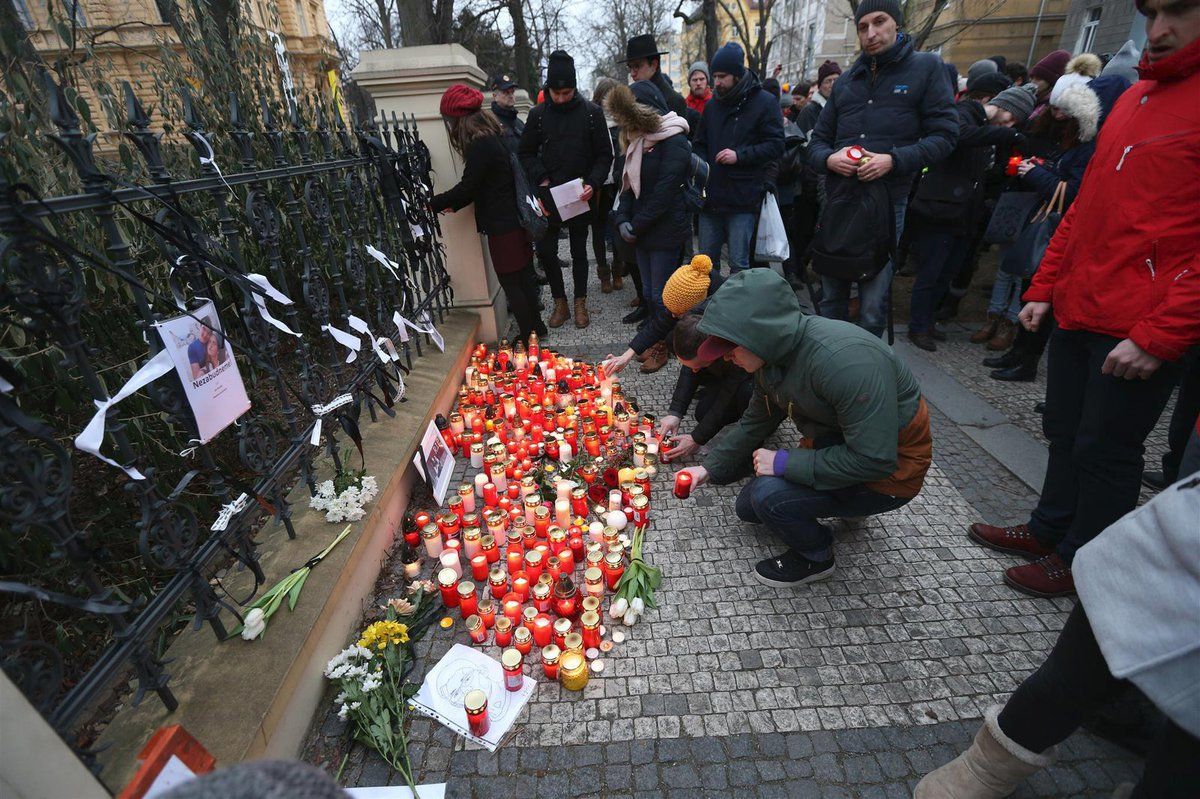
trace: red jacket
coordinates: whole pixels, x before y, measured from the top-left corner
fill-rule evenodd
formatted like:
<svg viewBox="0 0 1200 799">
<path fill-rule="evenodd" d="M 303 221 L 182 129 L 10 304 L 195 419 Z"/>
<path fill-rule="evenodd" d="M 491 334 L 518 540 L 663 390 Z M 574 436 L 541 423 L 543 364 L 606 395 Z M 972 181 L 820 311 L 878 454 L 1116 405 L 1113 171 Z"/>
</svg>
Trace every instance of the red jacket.
<svg viewBox="0 0 1200 799">
<path fill-rule="evenodd" d="M 1060 224 L 1023 298 L 1027 301 L 1052 302 L 1055 319 L 1065 329 L 1085 330 L 1131 340 L 1145 351 L 1164 360 L 1178 360 L 1190 346 L 1200 341 L 1200 43 L 1200 39 L 1154 65 L 1144 58 L 1138 69 L 1142 79 L 1121 95 L 1104 123 L 1079 193 Z"/>
<path fill-rule="evenodd" d="M 702 114 L 706 105 L 713 95 L 711 90 L 707 90 L 703 96 L 698 97 L 689 92 L 686 98 L 686 103 L 688 107 L 700 114 Z"/>
</svg>

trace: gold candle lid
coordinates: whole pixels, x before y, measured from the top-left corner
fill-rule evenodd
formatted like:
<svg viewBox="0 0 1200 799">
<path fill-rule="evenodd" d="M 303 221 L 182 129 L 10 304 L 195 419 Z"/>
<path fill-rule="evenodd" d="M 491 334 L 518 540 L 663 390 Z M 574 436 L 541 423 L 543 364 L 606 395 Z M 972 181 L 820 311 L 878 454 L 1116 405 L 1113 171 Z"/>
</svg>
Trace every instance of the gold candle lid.
<svg viewBox="0 0 1200 799">
<path fill-rule="evenodd" d="M 543 559 L 542 553 L 536 549 L 525 552 L 524 557 L 525 563 L 531 566 L 540 566 Z"/>
<path fill-rule="evenodd" d="M 476 591 L 476 587 L 474 583 L 469 581 L 464 581 L 459 583 L 457 591 L 461 598 L 467 598 L 474 595 Z"/>
<path fill-rule="evenodd" d="M 583 655 L 577 652 L 568 651 L 561 656 L 560 666 L 562 671 L 569 672 L 578 670 L 585 667 L 585 661 Z"/>
<path fill-rule="evenodd" d="M 497 632 L 503 632 L 511 629 L 512 623 L 510 619 L 506 616 L 498 617 L 495 622 L 494 627 Z"/>
<path fill-rule="evenodd" d="M 476 689 L 468 692 L 464 698 L 464 706 L 467 713 L 476 714 L 485 710 L 487 706 L 487 695 L 483 690 Z"/>
<path fill-rule="evenodd" d="M 598 612 L 600 607 L 601 601 L 599 597 L 593 596 L 586 596 L 582 601 L 582 607 L 584 611 L 589 611 Z"/>
<path fill-rule="evenodd" d="M 489 574 L 489 581 L 493 583 L 499 584 L 507 582 L 507 577 L 504 571 L 497 567 L 492 569 Z"/>
<path fill-rule="evenodd" d="M 579 633 L 571 632 L 565 638 L 565 646 L 568 651 L 582 651 L 583 645 L 582 635 Z"/>
<path fill-rule="evenodd" d="M 585 582 L 590 583 L 597 583 L 603 580 L 603 573 L 601 569 L 592 565 L 586 569 L 584 573 Z"/>
<path fill-rule="evenodd" d="M 549 599 L 551 592 L 550 584 L 539 581 L 539 582 L 533 586 L 532 593 L 535 599 L 542 600 Z"/>
<path fill-rule="evenodd" d="M 520 651 L 514 648 L 506 648 L 502 654 L 501 661 L 504 668 L 510 670 L 518 668 L 522 665 L 523 657 Z"/>
<path fill-rule="evenodd" d="M 453 568 L 447 567 L 440 570 L 437 576 L 437 580 L 440 585 L 448 587 L 454 585 L 459 579 L 457 574 Z"/>
<path fill-rule="evenodd" d="M 422 529 L 421 534 L 423 538 L 432 538 L 440 536 L 440 529 L 437 524 L 432 522 L 425 525 Z"/>
<path fill-rule="evenodd" d="M 522 626 L 516 628 L 513 634 L 514 640 L 519 643 L 526 643 L 532 639 L 532 632 L 526 627 Z"/>
<path fill-rule="evenodd" d="M 593 611 L 587 611 L 581 615 L 580 620 L 583 627 L 588 628 L 594 628 L 599 626 L 600 622 L 599 615 Z"/>
<path fill-rule="evenodd" d="M 479 629 L 483 622 L 480 616 L 476 615 L 471 615 L 466 619 L 465 624 L 466 627 L 469 632 L 473 632 Z"/>
<path fill-rule="evenodd" d="M 559 647 L 553 644 L 550 644 L 542 648 L 541 653 L 543 663 L 552 664 L 558 661 L 561 653 Z"/>
<path fill-rule="evenodd" d="M 495 608 L 493 600 L 489 598 L 482 598 L 478 604 L 478 610 L 482 616 L 487 611 L 494 612 Z"/>
<path fill-rule="evenodd" d="M 531 623 L 537 616 L 539 612 L 536 607 L 525 607 L 522 613 L 525 623 Z"/>
<path fill-rule="evenodd" d="M 566 618 L 558 618 L 553 624 L 554 631 L 559 634 L 565 636 L 570 632 L 572 625 L 571 620 Z"/>
</svg>

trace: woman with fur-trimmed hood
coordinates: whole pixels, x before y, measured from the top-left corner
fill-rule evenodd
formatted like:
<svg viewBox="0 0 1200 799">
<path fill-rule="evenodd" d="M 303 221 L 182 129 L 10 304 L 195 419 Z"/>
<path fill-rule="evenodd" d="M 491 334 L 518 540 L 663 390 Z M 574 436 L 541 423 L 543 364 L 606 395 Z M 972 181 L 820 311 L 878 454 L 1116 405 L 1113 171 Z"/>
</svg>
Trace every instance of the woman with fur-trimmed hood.
<svg viewBox="0 0 1200 799">
<path fill-rule="evenodd" d="M 691 154 L 686 120 L 670 111 L 659 89 L 648 81 L 638 81 L 630 86 L 618 86 L 611 91 L 604 103 L 608 114 L 620 127 L 620 145 L 624 153 L 624 165 L 620 180 L 620 193 L 613 221 L 621 238 L 634 245 L 645 298 L 651 315 L 666 315 L 661 296 L 665 283 L 680 262 L 682 246 L 691 234 L 691 221 L 684 202 L 683 186 Z M 655 371 L 666 362 L 666 347 L 660 342 L 647 351 L 642 371 Z"/>
</svg>

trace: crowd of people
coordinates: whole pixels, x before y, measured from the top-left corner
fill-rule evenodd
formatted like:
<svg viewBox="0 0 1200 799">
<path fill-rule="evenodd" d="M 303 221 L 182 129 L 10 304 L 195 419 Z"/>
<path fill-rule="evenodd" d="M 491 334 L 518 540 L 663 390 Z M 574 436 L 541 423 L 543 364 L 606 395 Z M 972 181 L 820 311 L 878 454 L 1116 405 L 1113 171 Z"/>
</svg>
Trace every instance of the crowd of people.
<svg viewBox="0 0 1200 799">
<path fill-rule="evenodd" d="M 661 425 L 667 461 L 703 460 L 685 468 L 696 487 L 747 480 L 736 498 L 737 517 L 777 534 L 786 550 L 755 565 L 754 578 L 771 587 L 797 587 L 835 574 L 834 536 L 821 519 L 886 514 L 917 497 L 933 458 L 933 435 L 920 384 L 891 345 L 893 275 L 915 261 L 907 337 L 913 347 L 935 353 L 988 248 L 996 248 L 999 263 L 986 322 L 970 339 L 993 353 L 985 361 L 998 381 L 1033 381 L 1046 354 L 1047 388 L 1042 412 L 1050 459 L 1038 503 L 1026 525 L 996 526 L 977 521 L 965 531 L 976 544 L 1027 559 L 1002 575 L 1009 586 L 1032 597 L 1082 596 L 1050 657 L 983 726 L 970 750 L 920 783 L 918 797 L 1004 797 L 1126 679 L 1135 680 L 1170 718 L 1133 796 L 1174 796 L 1198 778 L 1200 707 L 1193 670 L 1200 667 L 1198 538 L 1200 498 L 1200 4 L 1139 0 L 1148 38 L 1140 54 L 1132 41 L 1111 57 L 1055 50 L 1028 68 L 998 55 L 959 69 L 913 44 L 898 0 L 860 0 L 854 15 L 861 54 L 846 67 L 827 60 L 810 78 L 786 86 L 749 68 L 740 45 L 730 42 L 688 70 L 686 97 L 673 89 L 652 36 L 631 38 L 626 55 L 629 84 L 601 80 L 589 101 L 579 92 L 573 60 L 562 50 L 549 55 L 543 97 L 522 124 L 513 111 L 511 80 L 496 78 L 490 112 L 481 93 L 462 85 L 447 90 L 441 110 L 465 167 L 461 183 L 432 201 L 438 212 L 476 203 L 476 219 L 523 337 L 562 326 L 570 317 L 557 245 L 564 227 L 569 238 L 576 327 L 587 327 L 588 236 L 604 293 L 621 289 L 627 275 L 636 290 L 629 347 L 604 363 L 615 374 L 637 357 L 646 373 L 679 359 L 677 386 Z M 1144 443 L 1179 385 L 1163 469 L 1143 475 Z M 770 264 L 759 257 L 760 226 L 776 212 L 786 230 L 789 255 Z M 577 180 L 587 212 L 563 221 L 549 189 Z M 800 434 L 800 446 L 772 450 L 767 440 L 789 418 Z M 535 250 L 554 304 L 542 323 Z M 1134 515 L 1143 479 L 1164 492 Z M 521 211 L 525 205 L 543 215 L 544 236 Z M 1121 628 L 1145 624 L 1140 638 Z M 806 290 L 816 313 L 801 310 Z"/>
</svg>

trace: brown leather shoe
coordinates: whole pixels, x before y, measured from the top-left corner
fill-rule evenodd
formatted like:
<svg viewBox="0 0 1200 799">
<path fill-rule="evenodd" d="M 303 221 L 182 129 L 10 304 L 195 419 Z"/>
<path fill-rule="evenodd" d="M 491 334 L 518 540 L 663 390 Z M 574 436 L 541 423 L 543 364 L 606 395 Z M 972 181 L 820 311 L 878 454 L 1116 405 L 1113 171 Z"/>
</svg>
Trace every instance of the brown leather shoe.
<svg viewBox="0 0 1200 799">
<path fill-rule="evenodd" d="M 603 294 L 608 294 L 612 292 L 614 287 L 612 281 L 608 279 L 601 279 L 601 290 Z"/>
<path fill-rule="evenodd" d="M 554 308 L 546 324 L 551 328 L 557 328 L 563 325 L 570 315 L 570 311 L 566 299 L 554 299 Z"/>
<path fill-rule="evenodd" d="M 647 351 L 645 359 L 642 364 L 640 371 L 645 374 L 651 374 L 658 371 L 667 363 L 669 356 L 666 346 L 664 342 L 658 342 Z"/>
<path fill-rule="evenodd" d="M 574 319 L 576 328 L 586 328 L 590 323 L 590 317 L 587 309 L 585 297 L 575 298 L 574 305 Z"/>
<path fill-rule="evenodd" d="M 641 306 L 642 302 L 641 297 L 636 296 L 629 302 L 629 307 L 636 308 Z"/>
<path fill-rule="evenodd" d="M 995 336 L 1000 319 L 999 315 L 989 313 L 987 322 L 981 328 L 971 335 L 970 342 L 979 344 L 987 342 Z"/>
<path fill-rule="evenodd" d="M 623 275 L 615 274 L 612 280 L 612 289 L 619 290 L 623 289 Z"/>
<path fill-rule="evenodd" d="M 1044 598 L 1052 598 L 1070 596 L 1076 594 L 1071 568 L 1055 553 L 1028 564 L 1007 569 L 1003 579 L 1008 585 L 1023 593 Z"/>
<path fill-rule="evenodd" d="M 987 349 L 994 351 L 1006 351 L 1011 347 L 1017 333 L 1016 324 L 1006 319 L 1001 319 L 998 323 L 995 334 L 988 342 Z"/>
<path fill-rule="evenodd" d="M 931 334 L 927 332 L 910 332 L 907 334 L 910 342 L 915 346 L 923 350 L 930 352 L 937 352 L 937 346 Z"/>
<path fill-rule="evenodd" d="M 1045 546 L 1033 536 L 1025 524 L 1007 527 L 1002 527 L 978 523 L 969 525 L 968 535 L 974 541 L 993 550 L 1033 558 L 1039 558 L 1052 554 L 1055 550 Z"/>
</svg>

